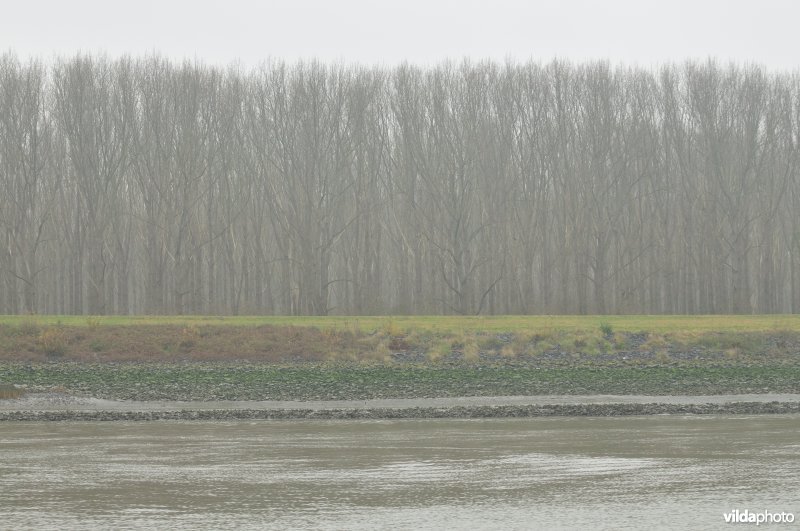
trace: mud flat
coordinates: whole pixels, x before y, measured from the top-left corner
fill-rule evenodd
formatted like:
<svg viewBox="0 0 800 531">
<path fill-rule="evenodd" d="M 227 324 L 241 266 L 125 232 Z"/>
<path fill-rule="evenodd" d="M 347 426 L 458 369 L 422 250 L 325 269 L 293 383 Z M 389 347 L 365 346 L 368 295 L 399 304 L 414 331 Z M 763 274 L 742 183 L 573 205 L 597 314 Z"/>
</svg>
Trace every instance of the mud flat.
<svg viewBox="0 0 800 531">
<path fill-rule="evenodd" d="M 81 397 L 60 393 L 31 393 L 22 398 L 0 400 L 0 421 L 132 421 L 165 420 L 328 419 L 413 419 L 436 418 L 492 418 L 570 416 L 619 416 L 673 414 L 800 414 L 800 394 L 763 394 L 695 396 L 595 395 L 418 398 L 402 399 L 292 401 L 121 401 Z"/>
</svg>

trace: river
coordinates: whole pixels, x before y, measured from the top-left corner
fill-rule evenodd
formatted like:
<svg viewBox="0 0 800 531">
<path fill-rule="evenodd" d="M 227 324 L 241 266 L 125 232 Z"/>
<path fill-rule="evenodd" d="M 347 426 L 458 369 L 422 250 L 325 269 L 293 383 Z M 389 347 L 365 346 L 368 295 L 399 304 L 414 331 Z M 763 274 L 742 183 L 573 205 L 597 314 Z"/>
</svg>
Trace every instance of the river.
<svg viewBox="0 0 800 531">
<path fill-rule="evenodd" d="M 734 510 L 792 512 L 799 521 L 775 528 L 793 528 L 800 523 L 800 417 L 793 415 L 755 416 L 675 416 L 458 420 L 195 422 L 7 422 L 0 424 L 0 529 L 194 529 L 198 528 L 309 529 L 433 529 L 456 528 L 495 529 L 727 529 L 723 514 Z"/>
</svg>

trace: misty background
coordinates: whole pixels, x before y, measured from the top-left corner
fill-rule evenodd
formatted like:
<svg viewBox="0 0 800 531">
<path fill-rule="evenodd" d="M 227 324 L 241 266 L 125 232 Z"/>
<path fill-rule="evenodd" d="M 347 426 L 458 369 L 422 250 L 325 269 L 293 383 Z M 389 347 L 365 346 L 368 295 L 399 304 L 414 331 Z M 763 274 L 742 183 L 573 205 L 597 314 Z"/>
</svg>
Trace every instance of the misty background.
<svg viewBox="0 0 800 531">
<path fill-rule="evenodd" d="M 798 217 L 798 57 L 795 35 L 800 6 L 791 0 L 672 0 L 537 0 L 321 1 L 187 0 L 124 2 L 43 0 L 8 4 L 0 21 L 0 313 L 210 313 L 214 314 L 519 313 L 796 313 L 800 307 L 800 231 Z"/>
<path fill-rule="evenodd" d="M 0 63 L 0 313 L 307 314 L 749 313 L 796 312 L 800 309 L 800 76 L 795 72 L 774 72 L 759 66 L 694 61 L 654 69 L 617 66 L 604 62 L 447 62 L 434 66 L 369 67 L 339 63 L 273 61 L 255 69 L 173 61 L 156 55 L 120 58 L 81 55 L 44 62 L 5 54 Z"/>
</svg>

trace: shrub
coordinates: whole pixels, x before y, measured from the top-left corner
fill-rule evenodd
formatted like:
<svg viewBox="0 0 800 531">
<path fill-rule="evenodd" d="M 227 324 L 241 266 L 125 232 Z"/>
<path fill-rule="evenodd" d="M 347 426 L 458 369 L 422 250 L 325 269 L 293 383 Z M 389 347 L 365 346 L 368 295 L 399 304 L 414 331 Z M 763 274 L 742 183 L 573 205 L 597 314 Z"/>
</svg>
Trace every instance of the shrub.
<svg viewBox="0 0 800 531">
<path fill-rule="evenodd" d="M 432 349 L 428 350 L 427 355 L 429 362 L 436 362 L 450 354 L 452 347 L 450 342 L 446 341 L 441 341 L 434 345 Z"/>
<path fill-rule="evenodd" d="M 608 339 L 610 339 L 613 335 L 613 328 L 610 323 L 604 322 L 599 324 L 600 330 L 604 337 Z"/>
<path fill-rule="evenodd" d="M 184 327 L 181 331 L 181 339 L 179 345 L 180 348 L 186 351 L 190 350 L 196 346 L 200 336 L 196 326 L 191 325 Z"/>
<path fill-rule="evenodd" d="M 42 330 L 38 338 L 38 345 L 42 352 L 48 356 L 55 357 L 63 356 L 66 352 L 67 346 L 67 338 L 65 333 L 61 328 L 55 327 L 49 327 Z"/>
<path fill-rule="evenodd" d="M 480 351 L 478 344 L 474 340 L 470 340 L 465 343 L 463 350 L 463 357 L 465 361 L 471 362 L 475 362 L 479 361 L 479 357 Z"/>
<path fill-rule="evenodd" d="M 640 350 L 647 351 L 656 351 L 666 349 L 668 346 L 668 342 L 664 336 L 652 334 L 648 334 L 645 342 L 640 346 Z"/>
</svg>

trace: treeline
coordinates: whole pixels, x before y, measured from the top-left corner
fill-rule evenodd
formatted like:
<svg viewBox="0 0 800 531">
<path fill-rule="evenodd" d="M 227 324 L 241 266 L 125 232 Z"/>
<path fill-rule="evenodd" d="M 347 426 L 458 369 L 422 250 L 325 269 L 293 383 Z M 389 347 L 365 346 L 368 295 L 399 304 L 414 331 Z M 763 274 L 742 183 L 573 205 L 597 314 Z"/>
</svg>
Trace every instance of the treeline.
<svg viewBox="0 0 800 531">
<path fill-rule="evenodd" d="M 0 313 L 117 314 L 296 314 L 761 313 L 800 312 L 800 76 L 751 66 L 722 66 L 713 62 L 672 65 L 655 70 L 612 67 L 605 63 L 498 64 L 489 62 L 379 68 L 313 63 L 270 63 L 255 71 L 174 62 L 158 57 L 113 59 L 79 56 L 45 63 L 0 57 Z"/>
</svg>

